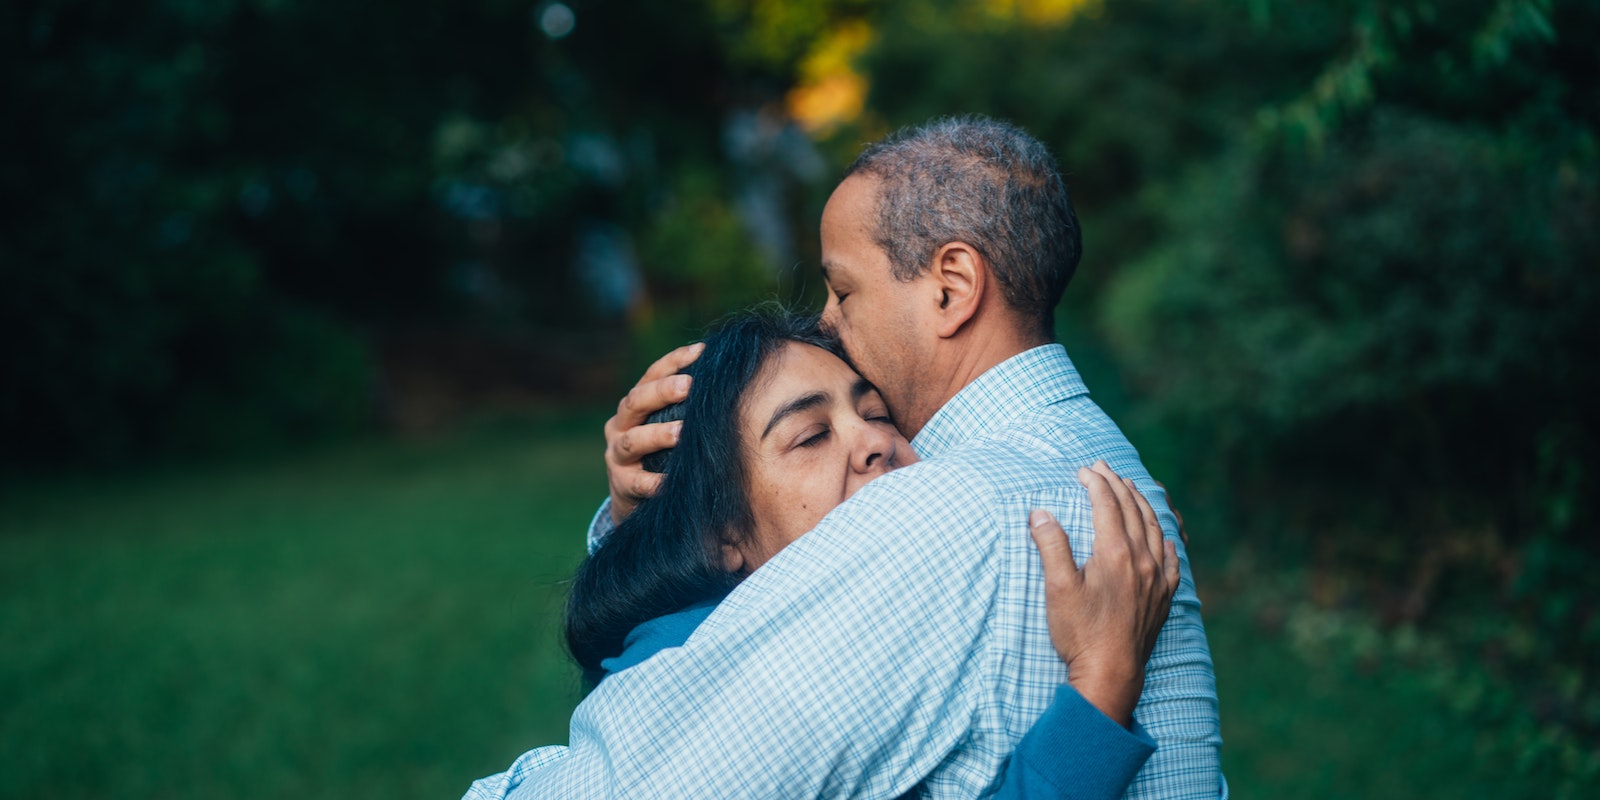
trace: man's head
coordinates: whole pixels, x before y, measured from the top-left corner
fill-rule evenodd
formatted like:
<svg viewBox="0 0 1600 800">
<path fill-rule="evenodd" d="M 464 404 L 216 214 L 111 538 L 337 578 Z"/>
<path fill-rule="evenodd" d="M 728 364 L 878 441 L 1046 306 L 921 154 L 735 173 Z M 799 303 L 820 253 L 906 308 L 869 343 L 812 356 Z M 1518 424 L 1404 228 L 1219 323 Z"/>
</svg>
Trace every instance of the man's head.
<svg viewBox="0 0 1600 800">
<path fill-rule="evenodd" d="M 856 367 L 884 393 L 902 430 L 913 436 L 940 406 L 982 371 L 1027 348 L 1053 340 L 1053 311 L 1079 260 L 1082 236 L 1056 161 L 1042 144 L 1013 125 L 983 118 L 945 118 L 903 130 L 867 148 L 849 170 L 824 211 L 822 223 L 823 270 L 831 290 L 823 321 L 839 336 Z"/>
</svg>

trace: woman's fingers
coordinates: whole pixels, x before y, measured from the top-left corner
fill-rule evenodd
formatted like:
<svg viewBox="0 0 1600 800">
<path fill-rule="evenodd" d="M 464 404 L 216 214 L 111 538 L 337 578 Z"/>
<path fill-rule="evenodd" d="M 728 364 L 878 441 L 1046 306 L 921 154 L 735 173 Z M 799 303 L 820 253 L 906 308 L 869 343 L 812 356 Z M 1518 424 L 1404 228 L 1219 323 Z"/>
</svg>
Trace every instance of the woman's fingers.
<svg viewBox="0 0 1600 800">
<path fill-rule="evenodd" d="M 1117 475 L 1104 460 L 1095 462 L 1093 469 L 1107 479 L 1118 503 L 1118 510 L 1122 517 L 1123 529 L 1130 551 L 1135 541 L 1142 542 L 1142 524 L 1137 507 L 1133 499 L 1134 490 L 1130 488 L 1131 484 Z"/>
<path fill-rule="evenodd" d="M 1128 539 L 1130 548 L 1136 548 L 1140 561 L 1158 570 L 1163 562 L 1164 535 L 1152 506 L 1130 479 L 1119 477 L 1104 460 L 1095 462 L 1092 471 L 1106 478 L 1116 498 Z M 1148 556 L 1149 561 L 1143 561 L 1143 556 Z"/>
<path fill-rule="evenodd" d="M 1150 642 L 1161 627 L 1169 597 L 1155 590 L 1163 583 L 1160 563 L 1149 556 L 1142 534 L 1143 522 L 1132 491 L 1103 461 L 1079 470 L 1078 478 L 1089 494 L 1094 531 L 1093 552 L 1078 575 L 1075 591 L 1052 593 L 1047 579 L 1046 597 L 1051 635 L 1059 655 L 1069 666 L 1069 679 L 1085 699 L 1122 725 L 1128 725 L 1143 682 L 1144 666 L 1149 657 Z M 1054 598 L 1064 596 L 1074 602 L 1058 603 Z"/>
<path fill-rule="evenodd" d="M 1055 518 L 1045 510 L 1034 509 L 1029 516 L 1030 531 L 1040 553 L 1047 589 L 1054 587 L 1075 587 L 1082 579 L 1073 555 L 1069 538 Z"/>
<path fill-rule="evenodd" d="M 1159 563 L 1165 546 L 1164 533 L 1152 507 L 1142 493 L 1134 491 L 1133 495 L 1140 514 L 1144 540 L 1150 554 Z"/>
<path fill-rule="evenodd" d="M 1119 502 L 1111 481 L 1096 468 L 1081 468 L 1078 473 L 1078 478 L 1088 491 L 1091 502 L 1091 516 L 1094 529 L 1093 552 L 1111 558 L 1112 551 L 1126 548 L 1127 542 L 1124 520 Z"/>
</svg>

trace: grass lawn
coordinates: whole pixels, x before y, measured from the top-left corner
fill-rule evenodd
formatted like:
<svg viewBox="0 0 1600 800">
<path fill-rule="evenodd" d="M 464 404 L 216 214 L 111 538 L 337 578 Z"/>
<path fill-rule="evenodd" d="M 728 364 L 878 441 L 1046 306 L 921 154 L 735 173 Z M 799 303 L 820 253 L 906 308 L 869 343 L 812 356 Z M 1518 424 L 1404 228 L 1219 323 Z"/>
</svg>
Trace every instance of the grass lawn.
<svg viewBox="0 0 1600 800">
<path fill-rule="evenodd" d="M 458 797 L 472 778 L 504 768 L 527 744 L 563 741 L 578 685 L 560 646 L 557 625 L 565 580 L 581 555 L 581 537 L 605 480 L 597 468 L 599 419 L 577 426 L 519 426 L 426 443 L 379 443 L 267 464 L 10 487 L 0 499 L 0 688 L 0 797 Z"/>
<path fill-rule="evenodd" d="M 15 483 L 0 492 L 0 795 L 7 798 L 143 797 L 457 797 L 473 778 L 501 769 L 529 745 L 565 742 L 567 716 L 578 697 L 577 679 L 558 642 L 563 581 L 581 557 L 581 534 L 603 489 L 598 416 L 485 426 L 428 442 L 375 442 L 257 463 Z M 1451 723 L 1426 694 L 1405 684 L 1307 664 L 1219 603 L 1208 612 L 1223 704 L 1225 766 L 1236 797 L 1504 796 L 1506 769 L 1473 763 L 1478 733 Z"/>
</svg>

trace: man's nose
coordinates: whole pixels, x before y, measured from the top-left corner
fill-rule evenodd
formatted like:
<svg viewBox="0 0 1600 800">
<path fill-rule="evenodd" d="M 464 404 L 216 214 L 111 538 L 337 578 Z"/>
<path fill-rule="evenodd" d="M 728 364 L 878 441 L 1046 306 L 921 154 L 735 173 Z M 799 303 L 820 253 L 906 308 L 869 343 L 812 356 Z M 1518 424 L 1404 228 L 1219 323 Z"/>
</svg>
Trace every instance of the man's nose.
<svg viewBox="0 0 1600 800">
<path fill-rule="evenodd" d="M 831 292 L 819 319 L 819 326 L 823 334 L 829 336 L 837 336 L 836 324 L 838 311 L 838 305 Z"/>
</svg>

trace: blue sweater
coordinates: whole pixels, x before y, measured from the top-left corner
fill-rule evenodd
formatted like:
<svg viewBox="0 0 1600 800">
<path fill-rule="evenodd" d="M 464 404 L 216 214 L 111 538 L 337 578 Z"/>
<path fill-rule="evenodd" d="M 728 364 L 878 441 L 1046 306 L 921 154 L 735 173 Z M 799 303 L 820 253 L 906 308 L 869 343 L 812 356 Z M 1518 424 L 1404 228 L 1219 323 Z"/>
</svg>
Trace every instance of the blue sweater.
<svg viewBox="0 0 1600 800">
<path fill-rule="evenodd" d="M 995 797 L 1010 800 L 1033 798 L 1120 798 L 1157 745 L 1135 721 L 1131 732 L 1105 716 L 1068 685 L 1058 687 L 1055 699 L 1020 742 L 1007 763 L 1001 787 Z M 640 624 L 625 639 L 623 653 L 601 662 L 607 676 L 639 664 L 664 649 L 681 646 L 718 605 L 719 597 Z"/>
</svg>

